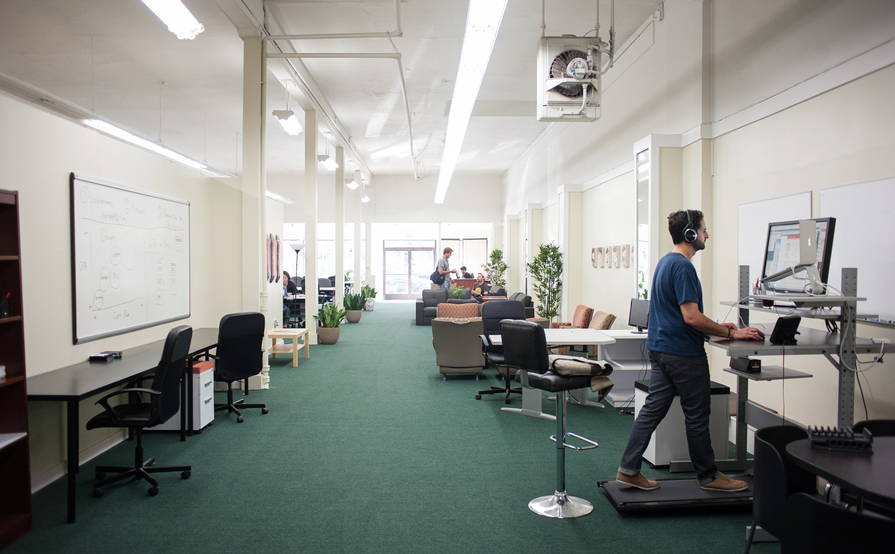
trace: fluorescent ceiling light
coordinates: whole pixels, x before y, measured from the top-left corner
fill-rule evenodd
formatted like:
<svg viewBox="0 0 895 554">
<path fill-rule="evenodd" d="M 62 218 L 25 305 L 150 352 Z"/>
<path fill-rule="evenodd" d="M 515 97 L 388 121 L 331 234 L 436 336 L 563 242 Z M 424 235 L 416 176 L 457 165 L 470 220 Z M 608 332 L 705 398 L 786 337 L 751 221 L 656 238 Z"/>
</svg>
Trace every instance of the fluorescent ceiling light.
<svg viewBox="0 0 895 554">
<path fill-rule="evenodd" d="M 359 186 L 359 185 L 356 180 L 352 180 L 350 181 L 346 181 L 346 186 L 351 190 L 356 190 Z"/>
<path fill-rule="evenodd" d="M 294 203 L 293 201 L 278 194 L 270 190 L 265 190 L 266 197 L 280 202 L 284 204 L 290 205 Z"/>
<path fill-rule="evenodd" d="M 443 155 L 436 189 L 435 204 L 442 204 L 451 180 L 468 125 L 470 116 L 486 70 L 507 4 L 507 0 L 470 0 L 464 37 L 457 76 L 455 82 L 449 115 Z"/>
<path fill-rule="evenodd" d="M 361 197 L 361 201 L 364 203 L 368 203 L 370 200 L 370 198 L 366 195 L 365 195 Z"/>
<path fill-rule="evenodd" d="M 328 155 L 318 155 L 318 160 L 324 167 L 330 171 L 333 171 L 339 167 L 339 165 L 333 158 Z"/>
<path fill-rule="evenodd" d="M 196 19 L 180 0 L 141 0 L 168 28 L 168 30 L 175 34 L 180 40 L 187 39 L 192 40 L 200 33 L 204 31 L 204 26 L 196 20 Z"/>
<path fill-rule="evenodd" d="M 132 134 L 106 122 L 95 119 L 85 120 L 85 124 L 97 130 L 125 141 L 148 150 L 155 152 L 187 166 L 202 170 L 208 171 L 207 165 L 182 155 L 158 144 Z"/>
<path fill-rule="evenodd" d="M 283 128 L 289 135 L 296 136 L 302 132 L 303 128 L 292 110 L 274 110 L 273 114 L 277 119 Z"/>
</svg>

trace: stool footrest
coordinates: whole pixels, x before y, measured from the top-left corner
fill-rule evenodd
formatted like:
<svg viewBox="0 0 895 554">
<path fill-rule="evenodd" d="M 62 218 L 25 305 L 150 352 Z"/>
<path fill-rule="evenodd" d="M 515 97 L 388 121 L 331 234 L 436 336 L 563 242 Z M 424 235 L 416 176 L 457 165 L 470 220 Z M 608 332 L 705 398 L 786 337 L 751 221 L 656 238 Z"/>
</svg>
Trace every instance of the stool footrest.
<svg viewBox="0 0 895 554">
<path fill-rule="evenodd" d="M 591 440 L 571 432 L 567 432 L 562 443 L 563 447 L 578 451 L 587 450 L 593 449 L 599 446 L 597 442 Z M 569 437 L 573 437 L 589 444 L 586 446 L 576 446 L 568 443 L 564 440 Z M 552 435 L 554 436 L 550 436 L 550 440 L 557 442 L 556 435 Z"/>
</svg>

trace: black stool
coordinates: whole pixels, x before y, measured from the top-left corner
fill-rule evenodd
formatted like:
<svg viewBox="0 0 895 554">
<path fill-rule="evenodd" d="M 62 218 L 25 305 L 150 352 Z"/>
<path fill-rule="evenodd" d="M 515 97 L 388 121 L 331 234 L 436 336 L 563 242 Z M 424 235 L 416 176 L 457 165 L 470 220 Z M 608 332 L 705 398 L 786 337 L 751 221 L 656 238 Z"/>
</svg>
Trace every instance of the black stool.
<svg viewBox="0 0 895 554">
<path fill-rule="evenodd" d="M 527 372 L 527 380 L 530 387 L 556 393 L 556 435 L 549 437 L 556 443 L 556 488 L 554 494 L 536 498 L 529 503 L 529 508 L 537 514 L 553 518 L 566 519 L 579 517 L 589 514 L 593 509 L 593 505 L 586 500 L 566 494 L 565 484 L 565 449 L 588 450 L 598 447 L 597 443 L 566 430 L 566 403 L 567 391 L 588 387 L 591 383 L 591 376 L 563 376 L 551 371 L 544 330 L 540 325 L 532 322 L 511 320 L 501 322 L 502 341 L 507 365 Z M 585 442 L 587 446 L 575 446 L 566 442 L 567 437 L 573 437 Z"/>
</svg>

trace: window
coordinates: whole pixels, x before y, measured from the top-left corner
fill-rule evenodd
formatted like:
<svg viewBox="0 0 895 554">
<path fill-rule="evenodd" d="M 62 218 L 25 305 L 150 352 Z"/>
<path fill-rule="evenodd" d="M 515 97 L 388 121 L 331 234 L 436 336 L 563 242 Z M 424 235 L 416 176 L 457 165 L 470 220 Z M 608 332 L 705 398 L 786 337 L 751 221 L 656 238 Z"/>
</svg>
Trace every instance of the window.
<svg viewBox="0 0 895 554">
<path fill-rule="evenodd" d="M 453 249 L 450 266 L 453 269 L 458 269 L 462 266 L 466 266 L 468 272 L 474 275 L 482 271 L 482 265 L 486 264 L 489 260 L 488 255 L 488 239 L 482 238 L 475 239 L 442 239 L 442 252 L 445 247 L 449 247 Z"/>
</svg>

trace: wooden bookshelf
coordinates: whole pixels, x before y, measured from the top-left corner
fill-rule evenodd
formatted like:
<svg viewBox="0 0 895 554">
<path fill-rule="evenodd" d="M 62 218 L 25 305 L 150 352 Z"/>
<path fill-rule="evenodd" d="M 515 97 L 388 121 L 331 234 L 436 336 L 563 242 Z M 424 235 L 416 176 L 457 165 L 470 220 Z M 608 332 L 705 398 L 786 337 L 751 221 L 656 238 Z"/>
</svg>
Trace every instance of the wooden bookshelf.
<svg viewBox="0 0 895 554">
<path fill-rule="evenodd" d="M 5 366 L 5 377 L 0 377 L 0 490 L 4 492 L 0 498 L 0 551 L 32 528 L 31 486 L 25 369 L 25 359 L 18 203 L 18 192 L 0 190 L 0 302 L 7 301 L 6 314 L 0 312 L 0 366 Z"/>
</svg>

